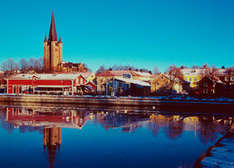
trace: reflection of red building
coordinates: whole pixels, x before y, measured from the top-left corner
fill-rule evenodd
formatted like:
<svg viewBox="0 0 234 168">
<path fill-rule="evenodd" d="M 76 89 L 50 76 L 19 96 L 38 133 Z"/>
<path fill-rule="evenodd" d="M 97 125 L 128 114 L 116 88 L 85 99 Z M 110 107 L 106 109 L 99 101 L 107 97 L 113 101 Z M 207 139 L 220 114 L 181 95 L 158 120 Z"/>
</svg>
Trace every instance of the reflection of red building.
<svg viewBox="0 0 234 168">
<path fill-rule="evenodd" d="M 48 111 L 40 112 L 42 111 L 36 111 L 36 109 L 26 108 L 17 108 L 9 107 L 6 111 L 6 121 L 14 125 L 15 126 L 24 126 L 43 127 L 43 144 L 44 148 L 48 153 L 49 168 L 53 168 L 54 167 L 54 163 L 57 150 L 59 151 L 62 140 L 62 133 L 61 129 L 62 127 L 71 128 L 76 128 L 80 129 L 84 126 L 86 122 L 92 118 L 92 116 L 88 115 L 85 113 L 79 113 L 75 111 L 56 112 Z"/>
<path fill-rule="evenodd" d="M 6 111 L 7 111 L 6 116 L 6 121 L 11 123 L 17 126 L 32 126 L 36 127 L 39 126 L 48 127 L 52 127 L 56 126 L 57 127 L 72 128 L 76 128 L 80 129 L 84 126 L 87 121 L 91 119 L 90 114 L 88 115 L 85 113 L 80 113 L 71 110 L 63 112 L 44 111 L 36 111 L 36 109 L 26 108 L 18 108 L 8 107 Z"/>
</svg>

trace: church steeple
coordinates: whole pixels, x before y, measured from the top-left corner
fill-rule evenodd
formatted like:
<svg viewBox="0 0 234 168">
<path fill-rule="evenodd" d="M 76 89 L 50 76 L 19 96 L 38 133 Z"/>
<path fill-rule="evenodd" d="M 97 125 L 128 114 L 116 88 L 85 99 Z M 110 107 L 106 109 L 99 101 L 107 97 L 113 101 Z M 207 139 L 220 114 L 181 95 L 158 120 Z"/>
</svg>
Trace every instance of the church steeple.
<svg viewBox="0 0 234 168">
<path fill-rule="evenodd" d="M 47 42 L 47 38 L 45 34 L 44 42 Z"/>
<path fill-rule="evenodd" d="M 52 11 L 52 16 L 50 28 L 49 36 L 48 40 L 49 42 L 53 41 L 57 41 L 57 36 L 55 24 L 54 14 Z"/>
<path fill-rule="evenodd" d="M 62 43 L 61 37 L 59 37 L 59 39 L 58 43 Z"/>
<path fill-rule="evenodd" d="M 50 73 L 53 72 L 60 72 L 62 69 L 62 42 L 60 37 L 58 42 L 56 29 L 55 25 L 55 21 L 54 14 L 52 11 L 52 14 L 50 28 L 48 39 L 45 35 L 44 44 L 44 72 Z"/>
</svg>

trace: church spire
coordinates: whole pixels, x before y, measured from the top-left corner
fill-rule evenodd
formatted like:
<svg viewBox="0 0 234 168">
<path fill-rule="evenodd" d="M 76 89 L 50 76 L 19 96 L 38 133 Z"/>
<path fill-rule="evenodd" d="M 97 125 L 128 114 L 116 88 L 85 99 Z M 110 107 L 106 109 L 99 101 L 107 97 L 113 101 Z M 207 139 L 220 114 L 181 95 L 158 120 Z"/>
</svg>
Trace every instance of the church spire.
<svg viewBox="0 0 234 168">
<path fill-rule="evenodd" d="M 59 39 L 58 43 L 62 43 L 61 37 L 59 37 Z"/>
<path fill-rule="evenodd" d="M 44 42 L 47 42 L 47 38 L 45 34 Z"/>
<path fill-rule="evenodd" d="M 52 11 L 52 16 L 50 28 L 49 36 L 48 40 L 49 42 L 53 41 L 57 41 L 57 36 L 55 24 L 54 14 Z"/>
</svg>

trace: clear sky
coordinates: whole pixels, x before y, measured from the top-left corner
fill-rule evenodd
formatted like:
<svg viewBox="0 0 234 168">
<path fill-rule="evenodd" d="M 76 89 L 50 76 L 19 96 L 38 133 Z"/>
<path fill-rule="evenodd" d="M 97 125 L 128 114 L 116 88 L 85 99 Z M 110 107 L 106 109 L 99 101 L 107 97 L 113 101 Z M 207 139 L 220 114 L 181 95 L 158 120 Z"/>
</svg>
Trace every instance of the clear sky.
<svg viewBox="0 0 234 168">
<path fill-rule="evenodd" d="M 43 56 L 43 42 L 45 34 L 48 36 L 52 10 L 54 11 L 57 34 L 62 37 L 63 45 L 63 61 L 83 62 L 94 71 L 101 65 L 108 67 L 115 64 L 120 65 L 131 65 L 140 68 L 147 68 L 152 70 L 156 66 L 162 71 L 172 64 L 189 66 L 194 65 L 202 65 L 206 63 L 210 65 L 223 66 L 234 66 L 234 0 L 117 0 L 44 0 L 7 0 L 1 1 L 0 10 L 0 62 L 9 58 L 13 58 L 17 61 L 21 58 L 39 57 Z"/>
</svg>

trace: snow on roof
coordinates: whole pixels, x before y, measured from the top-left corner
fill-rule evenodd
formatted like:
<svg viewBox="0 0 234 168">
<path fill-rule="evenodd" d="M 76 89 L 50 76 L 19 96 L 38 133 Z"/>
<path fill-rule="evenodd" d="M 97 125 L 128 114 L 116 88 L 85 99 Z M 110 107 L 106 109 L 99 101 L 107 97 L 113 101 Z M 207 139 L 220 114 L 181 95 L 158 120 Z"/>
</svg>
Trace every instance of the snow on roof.
<svg viewBox="0 0 234 168">
<path fill-rule="evenodd" d="M 208 69 L 200 68 L 183 68 L 185 69 L 181 69 L 181 73 L 186 74 L 199 74 L 203 73 Z"/>
<path fill-rule="evenodd" d="M 201 80 L 205 78 L 207 78 L 214 82 L 222 84 L 225 84 L 216 76 L 204 76 Z M 198 80 L 198 82 L 199 82 L 199 81 Z"/>
<path fill-rule="evenodd" d="M 143 72 L 135 71 L 135 73 L 141 76 L 145 76 L 150 77 L 152 76 L 152 74 L 148 72 Z"/>
<path fill-rule="evenodd" d="M 124 74 L 131 74 L 129 70 L 107 70 L 107 71 L 100 73 L 97 74 L 97 76 L 122 76 Z"/>
<path fill-rule="evenodd" d="M 117 77 L 113 78 L 124 82 L 129 83 L 135 84 L 143 86 L 152 86 L 148 83 L 140 80 L 135 80 L 127 78 Z"/>
<path fill-rule="evenodd" d="M 110 76 L 108 77 L 113 76 L 123 76 L 123 74 L 130 74 L 134 76 L 150 77 L 152 76 L 152 74 L 148 72 L 143 72 L 131 70 L 107 70 L 107 71 L 97 74 L 97 76 Z"/>
<path fill-rule="evenodd" d="M 227 74 L 227 69 L 219 69 L 214 73 L 218 75 L 223 75 Z"/>
<path fill-rule="evenodd" d="M 85 73 L 52 73 L 54 74 L 50 73 L 34 74 L 18 74 L 10 76 L 9 79 L 15 79 L 28 80 L 33 78 L 33 77 L 43 80 L 72 80 L 78 78 L 80 75 L 84 77 L 84 78 L 88 78 L 90 76 L 94 74 L 91 72 L 87 72 Z"/>
</svg>

